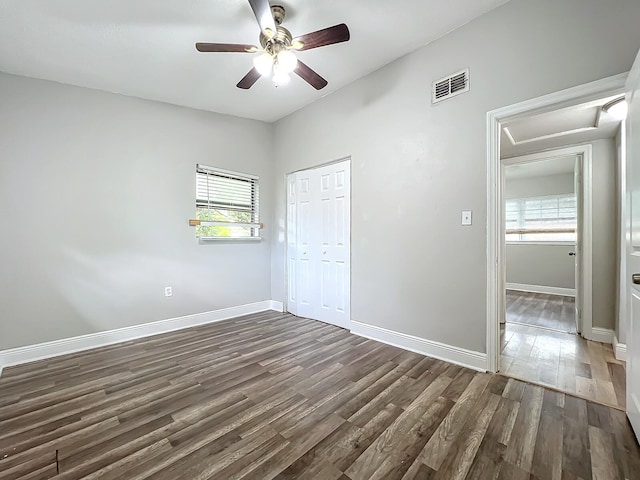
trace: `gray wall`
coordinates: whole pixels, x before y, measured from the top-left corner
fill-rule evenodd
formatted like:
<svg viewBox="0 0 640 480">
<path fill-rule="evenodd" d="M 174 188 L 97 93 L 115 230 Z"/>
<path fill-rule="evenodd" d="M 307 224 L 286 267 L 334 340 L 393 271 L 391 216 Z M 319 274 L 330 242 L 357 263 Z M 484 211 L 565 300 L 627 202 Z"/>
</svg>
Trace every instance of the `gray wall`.
<svg viewBox="0 0 640 480">
<path fill-rule="evenodd" d="M 574 257 L 569 256 L 569 252 L 574 251 L 575 246 L 552 244 L 506 244 L 506 283 L 575 289 L 575 264 Z"/>
<path fill-rule="evenodd" d="M 593 231 L 592 235 L 593 247 L 592 277 L 593 301 L 593 326 L 611 329 L 616 329 L 616 289 L 617 247 L 616 192 L 617 161 L 615 139 L 611 138 L 593 142 Z"/>
<path fill-rule="evenodd" d="M 270 223 L 273 201 L 272 158 L 272 125 L 44 81 L 0 74 L 0 202 L 2 229 L 0 240 L 0 349 L 36 343 L 270 299 Z M 194 198 L 195 166 L 197 162 L 261 175 L 261 210 L 266 226 L 266 241 L 256 243 L 199 245 L 187 220 L 195 215 Z M 174 297 L 164 298 L 163 286 L 172 285 Z"/>
<path fill-rule="evenodd" d="M 603 2 L 596 0 L 514 0 L 442 38 L 406 56 L 331 95 L 278 122 L 275 129 L 276 203 L 274 223 L 277 227 L 272 258 L 272 298 L 285 300 L 285 173 L 348 156 L 352 156 L 352 319 L 362 322 L 484 353 L 486 324 L 486 111 L 629 70 L 640 44 L 640 31 L 636 25 L 640 14 L 640 2 L 633 0 Z M 470 66 L 471 91 L 435 106 L 430 103 L 431 81 Z M 473 227 L 460 227 L 460 211 L 473 209 Z"/>
<path fill-rule="evenodd" d="M 574 192 L 574 173 L 564 173 L 562 174 L 550 175 L 521 178 L 506 178 L 504 194 L 505 199 L 523 198 L 538 196 L 567 194 Z M 506 170 L 510 169 L 507 165 Z"/>
<path fill-rule="evenodd" d="M 574 250 L 574 246 L 552 244 L 509 243 L 506 247 L 506 282 L 510 283 L 575 289 L 575 266 L 574 257 L 569 256 L 569 252 Z M 505 184 L 505 195 L 506 199 L 574 193 L 574 177 L 573 173 L 522 178 L 506 179 Z"/>
</svg>

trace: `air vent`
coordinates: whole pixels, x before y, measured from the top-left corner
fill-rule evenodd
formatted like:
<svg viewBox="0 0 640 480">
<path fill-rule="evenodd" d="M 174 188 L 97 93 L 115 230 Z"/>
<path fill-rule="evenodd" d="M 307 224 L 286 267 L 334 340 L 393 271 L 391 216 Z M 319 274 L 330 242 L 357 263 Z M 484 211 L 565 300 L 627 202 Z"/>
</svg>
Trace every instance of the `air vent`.
<svg viewBox="0 0 640 480">
<path fill-rule="evenodd" d="M 433 83 L 432 94 L 432 103 L 436 103 L 460 94 L 469 91 L 469 69 L 466 69 L 448 76 Z"/>
</svg>

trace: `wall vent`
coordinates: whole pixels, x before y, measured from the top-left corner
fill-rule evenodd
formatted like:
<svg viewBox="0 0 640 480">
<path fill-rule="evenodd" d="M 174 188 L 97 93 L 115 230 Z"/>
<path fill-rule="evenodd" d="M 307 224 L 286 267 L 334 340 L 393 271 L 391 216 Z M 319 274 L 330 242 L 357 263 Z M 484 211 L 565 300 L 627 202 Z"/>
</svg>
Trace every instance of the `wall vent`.
<svg viewBox="0 0 640 480">
<path fill-rule="evenodd" d="M 433 83 L 432 92 L 432 103 L 436 103 L 460 94 L 469 91 L 469 69 L 464 69 L 464 70 L 454 73 Z"/>
</svg>

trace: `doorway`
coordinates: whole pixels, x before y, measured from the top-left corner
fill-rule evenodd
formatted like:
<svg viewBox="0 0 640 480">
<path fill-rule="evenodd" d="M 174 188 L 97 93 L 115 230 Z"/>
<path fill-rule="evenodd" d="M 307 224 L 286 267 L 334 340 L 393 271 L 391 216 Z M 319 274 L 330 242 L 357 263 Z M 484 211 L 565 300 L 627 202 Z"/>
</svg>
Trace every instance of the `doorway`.
<svg viewBox="0 0 640 480">
<path fill-rule="evenodd" d="M 579 333 L 588 338 L 592 338 L 592 203 L 592 148 L 591 143 L 502 159 L 502 214 L 504 218 L 502 242 L 502 263 L 505 293 L 501 323 L 508 321 L 569 333 Z"/>
<path fill-rule="evenodd" d="M 505 174 L 511 166 L 543 160 L 545 155 L 559 159 L 562 153 L 577 157 L 582 169 L 575 178 L 581 180 L 586 196 L 577 204 L 583 206 L 583 226 L 576 232 L 586 233 L 592 211 L 589 202 L 592 185 L 589 144 L 617 134 L 621 123 L 610 126 L 616 131 L 599 132 L 602 123 L 610 120 L 607 116 L 601 117 L 602 107 L 611 98 L 623 94 L 625 74 L 491 112 L 488 116 L 489 151 L 488 215 L 489 239 L 487 263 L 488 275 L 487 349 L 489 370 L 504 372 L 534 383 L 538 383 L 624 409 L 624 363 L 615 358 L 612 347 L 615 324 L 615 307 L 604 313 L 598 305 L 602 296 L 601 283 L 591 289 L 588 281 L 600 282 L 598 271 L 589 271 L 590 263 L 586 258 L 599 262 L 605 256 L 615 265 L 616 259 L 615 236 L 612 241 L 613 248 L 588 253 L 590 236 L 576 237 L 576 248 L 566 245 L 566 259 L 575 254 L 576 263 L 575 296 L 575 332 L 560 332 L 556 325 L 534 313 L 532 322 L 526 320 L 527 312 L 549 308 L 558 316 L 571 317 L 570 285 L 546 285 L 558 288 L 537 292 L 518 293 L 518 287 L 544 282 L 508 279 L 507 218 L 505 214 Z M 614 232 L 620 227 L 615 222 L 615 180 L 605 189 L 612 194 L 612 212 L 607 214 L 614 220 L 606 228 Z M 507 312 L 520 316 L 521 322 L 505 323 Z M 610 297 L 615 298 L 615 273 L 612 274 L 611 284 L 614 290 Z M 586 121 L 585 125 L 567 126 L 573 121 Z M 598 161 L 602 164 L 602 148 L 599 144 Z M 541 265 L 529 263 L 530 273 Z M 614 150 L 615 143 L 609 138 L 606 142 Z M 502 149 L 506 137 L 511 141 Z M 528 235 L 517 230 L 510 233 Z M 593 112 L 593 119 L 589 120 L 589 112 Z M 548 266 L 542 273 L 550 273 Z M 597 209 L 602 210 L 601 205 L 596 203 Z"/>
<path fill-rule="evenodd" d="M 350 330 L 350 209 L 351 196 L 350 159 L 337 162 L 288 174 L 287 180 L 287 311 L 295 315 L 322 321 Z"/>
</svg>

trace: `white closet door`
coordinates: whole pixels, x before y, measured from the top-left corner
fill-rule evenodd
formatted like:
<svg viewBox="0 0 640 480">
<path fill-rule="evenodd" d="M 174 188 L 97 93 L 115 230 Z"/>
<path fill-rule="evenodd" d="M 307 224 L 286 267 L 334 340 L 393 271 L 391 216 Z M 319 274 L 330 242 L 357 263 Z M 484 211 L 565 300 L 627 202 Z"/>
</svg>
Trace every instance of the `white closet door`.
<svg viewBox="0 0 640 480">
<path fill-rule="evenodd" d="M 319 238 L 318 287 L 318 309 L 317 318 L 324 321 L 346 328 L 350 328 L 350 183 L 350 166 L 349 161 L 318 168 L 318 183 L 317 202 L 319 206 L 318 231 Z"/>
<path fill-rule="evenodd" d="M 297 214 L 296 237 L 297 291 L 297 315 L 316 319 L 315 314 L 317 307 L 317 294 L 314 287 L 316 272 L 316 265 L 318 257 L 318 248 L 314 244 L 317 240 L 317 229 L 315 220 L 317 205 L 316 196 L 312 190 L 316 183 L 317 172 L 310 170 L 296 173 L 296 206 Z"/>
<path fill-rule="evenodd" d="M 294 315 L 298 315 L 297 300 L 298 267 L 297 242 L 297 190 L 296 174 L 291 174 L 287 176 L 287 277 L 287 303 L 288 311 Z"/>
<path fill-rule="evenodd" d="M 350 329 L 350 161 L 290 174 L 287 180 L 287 216 L 288 310 L 294 314 L 327 322 Z"/>
</svg>

